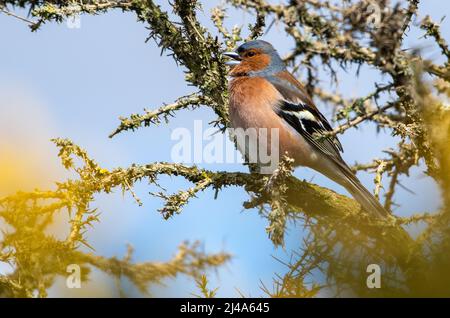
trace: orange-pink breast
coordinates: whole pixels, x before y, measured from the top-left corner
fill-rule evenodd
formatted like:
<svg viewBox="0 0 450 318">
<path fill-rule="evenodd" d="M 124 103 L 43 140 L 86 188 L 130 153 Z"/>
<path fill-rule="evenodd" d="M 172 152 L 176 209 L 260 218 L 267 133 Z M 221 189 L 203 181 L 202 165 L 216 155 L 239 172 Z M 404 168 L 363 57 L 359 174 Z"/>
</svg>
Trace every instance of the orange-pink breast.
<svg viewBox="0 0 450 318">
<path fill-rule="evenodd" d="M 277 115 L 273 113 L 272 107 L 282 98 L 274 86 L 264 79 L 259 77 L 240 77 L 232 80 L 229 85 L 230 97 L 230 117 L 234 128 L 268 128 L 277 127 L 278 122 L 272 117 Z"/>
<path fill-rule="evenodd" d="M 278 102 L 282 100 L 282 96 L 272 84 L 263 78 L 259 77 L 238 77 L 231 80 L 229 87 L 230 98 L 229 103 L 229 109 L 231 124 L 233 128 L 239 128 L 246 129 L 250 128 L 263 129 L 267 129 L 269 144 L 271 141 L 272 129 L 278 129 L 279 135 L 279 150 L 280 156 L 286 152 L 295 159 L 297 164 L 302 165 L 308 165 L 309 158 L 311 154 L 310 147 L 297 132 L 276 114 L 274 110 Z"/>
</svg>

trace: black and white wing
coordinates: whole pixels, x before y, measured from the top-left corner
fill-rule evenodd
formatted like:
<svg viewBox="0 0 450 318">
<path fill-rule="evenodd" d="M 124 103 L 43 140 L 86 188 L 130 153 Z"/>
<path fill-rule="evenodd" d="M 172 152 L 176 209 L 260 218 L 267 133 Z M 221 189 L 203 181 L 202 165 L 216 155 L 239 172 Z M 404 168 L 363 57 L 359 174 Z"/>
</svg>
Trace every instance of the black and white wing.
<svg viewBox="0 0 450 318">
<path fill-rule="evenodd" d="M 328 133 L 333 130 L 330 124 L 314 105 L 312 100 L 302 85 L 289 73 L 286 71 L 278 74 L 278 76 L 271 76 L 266 79 L 276 88 L 283 98 L 275 107 L 276 113 L 282 118 L 310 143 L 317 149 L 327 155 L 331 156 L 339 161 L 343 161 L 340 155 L 343 149 L 338 139 L 334 136 L 323 134 L 326 132 Z"/>
<path fill-rule="evenodd" d="M 282 118 L 312 145 L 322 152 L 330 156 L 341 159 L 340 152 L 343 151 L 342 145 L 336 137 L 325 134 L 331 132 L 332 128 L 326 119 L 317 109 L 302 102 L 294 104 L 294 103 L 284 100 L 275 108 L 276 113 Z"/>
</svg>

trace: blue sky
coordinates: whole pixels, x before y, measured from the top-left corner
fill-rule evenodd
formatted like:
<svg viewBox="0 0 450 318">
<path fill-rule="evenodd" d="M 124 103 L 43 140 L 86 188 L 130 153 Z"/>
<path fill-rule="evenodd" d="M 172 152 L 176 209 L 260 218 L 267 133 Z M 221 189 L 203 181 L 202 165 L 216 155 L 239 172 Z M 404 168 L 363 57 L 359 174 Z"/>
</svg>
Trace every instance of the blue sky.
<svg viewBox="0 0 450 318">
<path fill-rule="evenodd" d="M 0 145 L 13 141 L 27 168 L 40 172 L 36 187 L 51 187 L 53 181 L 62 180 L 69 175 L 60 168 L 56 150 L 48 139 L 55 137 L 67 137 L 86 149 L 105 168 L 157 161 L 170 161 L 170 151 L 174 143 L 170 137 L 172 131 L 178 127 L 192 129 L 194 121 L 199 119 L 207 123 L 216 117 L 209 109 L 179 112 L 169 124 L 141 129 L 133 133 L 127 132 L 109 140 L 108 135 L 119 124 L 118 117 L 141 112 L 143 108 L 154 108 L 195 90 L 185 84 L 182 69 L 169 57 L 160 54 L 160 50 L 153 41 L 144 42 L 148 33 L 143 24 L 137 23 L 134 15 L 116 11 L 94 17 L 82 16 L 80 29 L 69 29 L 66 24 L 46 24 L 37 33 L 31 33 L 25 23 L 4 15 L 0 15 L 0 36 L 2 43 L 0 54 Z M 288 259 L 291 251 L 300 245 L 301 229 L 291 225 L 285 249 L 275 249 L 265 233 L 267 222 L 254 211 L 243 211 L 242 204 L 249 197 L 242 188 L 229 188 L 221 192 L 215 201 L 213 191 L 206 191 L 190 202 L 181 214 L 165 222 L 157 211 L 163 202 L 148 195 L 148 191 L 156 191 L 144 182 L 134 189 L 145 204 L 140 208 L 129 195 L 122 196 L 120 189 L 110 195 L 99 195 L 95 205 L 102 212 L 101 220 L 88 235 L 89 241 L 99 254 L 107 256 L 123 256 L 128 242 L 135 247 L 134 261 L 156 260 L 161 261 L 168 260 L 176 251 L 176 247 L 184 240 L 201 240 L 207 252 L 227 251 L 233 254 L 233 260 L 215 273 L 210 271 L 211 287 L 219 286 L 218 296 L 238 296 L 236 287 L 246 295 L 261 296 L 260 281 L 270 286 L 274 272 L 283 273 L 285 267 L 272 257 Z M 376 156 L 383 157 L 382 150 L 395 145 L 395 139 L 383 133 L 377 135 L 372 124 L 350 131 L 340 138 L 345 150 L 344 157 L 350 165 L 356 161 L 365 162 Z M 416 196 L 400 189 L 395 200 L 402 205 L 394 212 L 403 215 L 428 209 L 433 210 L 440 204 L 436 186 L 416 168 L 404 184 L 414 191 Z M 350 97 L 362 96 L 373 90 L 373 82 L 382 80 L 374 70 L 364 67 L 357 78 L 354 69 L 339 72 L 339 92 Z M 183 276 L 150 290 L 157 296 L 188 296 L 196 290 L 192 281 Z M 93 295 L 112 296 L 115 285 L 106 275 L 96 272 L 89 284 Z M 426 0 L 420 6 L 421 17 L 428 12 L 436 21 L 449 12 L 450 3 L 436 0 Z M 292 48 L 292 42 L 283 34 L 281 26 L 276 26 L 263 38 L 273 43 L 283 56 Z M 427 58 L 436 58 L 439 52 L 436 48 L 426 46 L 430 41 L 419 40 L 420 32 L 414 26 L 405 42 L 405 47 L 425 46 Z M 325 178 L 306 169 L 297 168 L 295 175 L 343 193 L 341 188 Z M 189 185 L 179 178 L 161 178 L 161 183 L 172 192 Z M 245 26 L 254 20 L 251 16 L 238 12 L 229 18 L 228 25 L 241 24 Z M 246 170 L 238 165 L 203 164 L 207 169 Z M 61 280 L 50 294 L 70 296 L 75 293 L 64 288 Z M 216 5 L 215 1 L 208 1 L 200 18 L 208 25 L 209 10 Z M 373 176 L 361 174 L 360 178 L 367 187 L 373 188 Z M 450 34 L 449 20 L 444 20 L 442 24 L 443 35 L 449 40 Z M 323 72 L 321 81 L 326 85 L 330 75 Z M 330 112 L 327 107 L 318 105 L 329 118 Z M 133 288 L 126 288 L 129 295 L 138 295 Z"/>
</svg>

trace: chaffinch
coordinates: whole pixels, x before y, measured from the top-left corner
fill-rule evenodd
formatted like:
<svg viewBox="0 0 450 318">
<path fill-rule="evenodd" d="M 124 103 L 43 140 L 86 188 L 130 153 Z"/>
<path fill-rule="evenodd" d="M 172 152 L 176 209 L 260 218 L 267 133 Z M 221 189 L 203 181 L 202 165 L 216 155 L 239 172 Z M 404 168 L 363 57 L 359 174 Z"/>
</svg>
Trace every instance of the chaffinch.
<svg viewBox="0 0 450 318">
<path fill-rule="evenodd" d="M 233 59 L 226 63 L 232 66 L 229 74 L 231 78 L 229 85 L 229 114 L 232 127 L 246 129 L 251 128 L 268 130 L 278 129 L 279 149 L 280 154 L 287 153 L 289 157 L 294 158 L 294 166 L 304 166 L 314 169 L 347 189 L 366 211 L 379 217 L 385 217 L 390 214 L 379 202 L 360 182 L 339 154 L 343 151 L 340 141 L 334 136 L 328 135 L 320 138 L 320 134 L 332 131 L 332 127 L 324 116 L 317 108 L 305 89 L 286 68 L 284 62 L 271 44 L 261 40 L 247 42 L 238 47 L 236 51 L 223 54 Z"/>
</svg>

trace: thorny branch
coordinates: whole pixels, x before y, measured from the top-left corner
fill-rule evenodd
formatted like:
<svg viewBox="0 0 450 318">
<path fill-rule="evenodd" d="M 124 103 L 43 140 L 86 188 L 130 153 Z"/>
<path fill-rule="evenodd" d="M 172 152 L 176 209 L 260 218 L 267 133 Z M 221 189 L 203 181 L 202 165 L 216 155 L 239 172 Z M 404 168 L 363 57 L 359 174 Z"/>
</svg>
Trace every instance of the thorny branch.
<svg viewBox="0 0 450 318">
<path fill-rule="evenodd" d="M 57 201 L 42 207 L 34 206 L 30 217 L 51 214 L 63 208 L 76 210 L 70 233 L 63 245 L 73 247 L 80 243 L 87 244 L 83 238 L 83 229 L 97 219 L 96 212 L 88 206 L 96 192 L 109 192 L 116 186 L 128 191 L 138 181 L 146 179 L 153 185 L 159 175 L 176 175 L 194 183 L 192 188 L 173 194 L 157 193 L 166 203 L 161 211 L 166 218 L 180 212 L 185 204 L 203 190 L 211 188 L 217 191 L 228 186 L 242 186 L 253 198 L 244 204 L 246 209 L 270 207 L 268 231 L 275 244 L 282 244 L 287 218 L 301 220 L 308 235 L 299 254 L 288 265 L 288 274 L 275 280 L 275 292 L 265 291 L 272 296 L 314 296 L 320 286 L 306 287 L 306 280 L 315 269 L 327 276 L 326 286 L 340 294 L 347 289 L 358 295 L 448 295 L 447 283 L 450 279 L 441 264 L 448 264 L 436 259 L 448 254 L 450 210 L 450 157 L 448 146 L 450 124 L 448 110 L 422 77 L 423 72 L 436 78 L 434 85 L 439 94 L 450 96 L 450 82 L 449 50 L 437 24 L 427 17 L 421 23 L 421 28 L 433 39 L 447 61 L 442 65 L 421 58 L 416 51 L 409 52 L 402 49 L 402 42 L 418 9 L 419 0 L 410 0 L 393 4 L 387 0 L 344 2 L 339 5 L 330 1 L 304 0 L 278 4 L 262 0 L 228 0 L 230 6 L 256 13 L 256 22 L 250 28 L 248 37 L 242 36 L 243 28 L 238 26 L 229 31 L 225 26 L 226 6 L 216 7 L 211 14 L 216 34 L 201 25 L 196 15 L 200 5 L 198 1 L 177 0 L 172 4 L 174 19 L 152 0 L 113 1 L 101 0 L 81 1 L 1 0 L 0 9 L 10 11 L 16 7 L 28 7 L 37 22 L 30 26 L 34 31 L 51 21 L 60 22 L 70 16 L 80 14 L 99 14 L 113 9 L 134 12 L 150 31 L 150 36 L 163 51 L 167 51 L 185 70 L 187 83 L 196 87 L 198 92 L 155 110 L 121 119 L 121 124 L 111 135 L 168 120 L 178 110 L 204 106 L 211 107 L 217 116 L 216 124 L 223 128 L 228 126 L 226 72 L 221 53 L 245 38 L 256 38 L 270 27 L 266 22 L 275 21 L 295 43 L 295 47 L 284 60 L 295 70 L 308 66 L 307 87 L 319 99 L 334 106 L 336 119 L 341 122 L 331 134 L 337 134 L 370 121 L 386 129 L 399 139 L 397 149 L 386 149 L 387 158 L 375 158 L 372 163 L 354 165 L 355 171 L 363 170 L 375 173 L 376 194 L 380 192 L 385 175 L 390 177 L 385 195 L 385 207 L 391 208 L 400 177 L 408 174 L 411 168 L 425 162 L 428 174 L 442 187 L 443 208 L 434 214 L 426 213 L 386 220 L 374 220 L 360 211 L 359 205 L 353 200 L 329 190 L 291 176 L 289 165 L 285 160 L 275 175 L 268 179 L 251 173 L 217 172 L 177 164 L 159 163 L 106 170 L 90 159 L 82 149 L 67 140 L 54 140 L 61 149 L 60 156 L 64 165 L 77 171 L 80 179 L 58 184 L 56 191 L 19 194 L 0 201 L 2 205 L 10 205 L 22 195 Z M 390 84 L 376 87 L 374 92 L 358 99 L 350 100 L 317 87 L 318 70 L 321 66 L 331 74 L 331 81 L 337 82 L 336 65 L 343 67 L 369 65 L 388 77 Z M 369 291 L 359 283 L 364 276 L 366 263 L 379 263 L 385 267 L 383 290 Z M 424 222 L 428 228 L 414 241 L 400 225 Z M 21 291 L 15 280 L 1 279 L 0 284 L 6 284 L 9 290 Z M 18 222 L 13 213 L 2 213 L 8 223 Z M 85 164 L 80 167 L 74 167 L 72 155 L 82 159 Z M 372 16 L 374 3 L 379 10 L 377 17 Z M 36 219 L 33 224 L 47 224 Z M 389 100 L 381 106 L 379 100 Z"/>
</svg>

